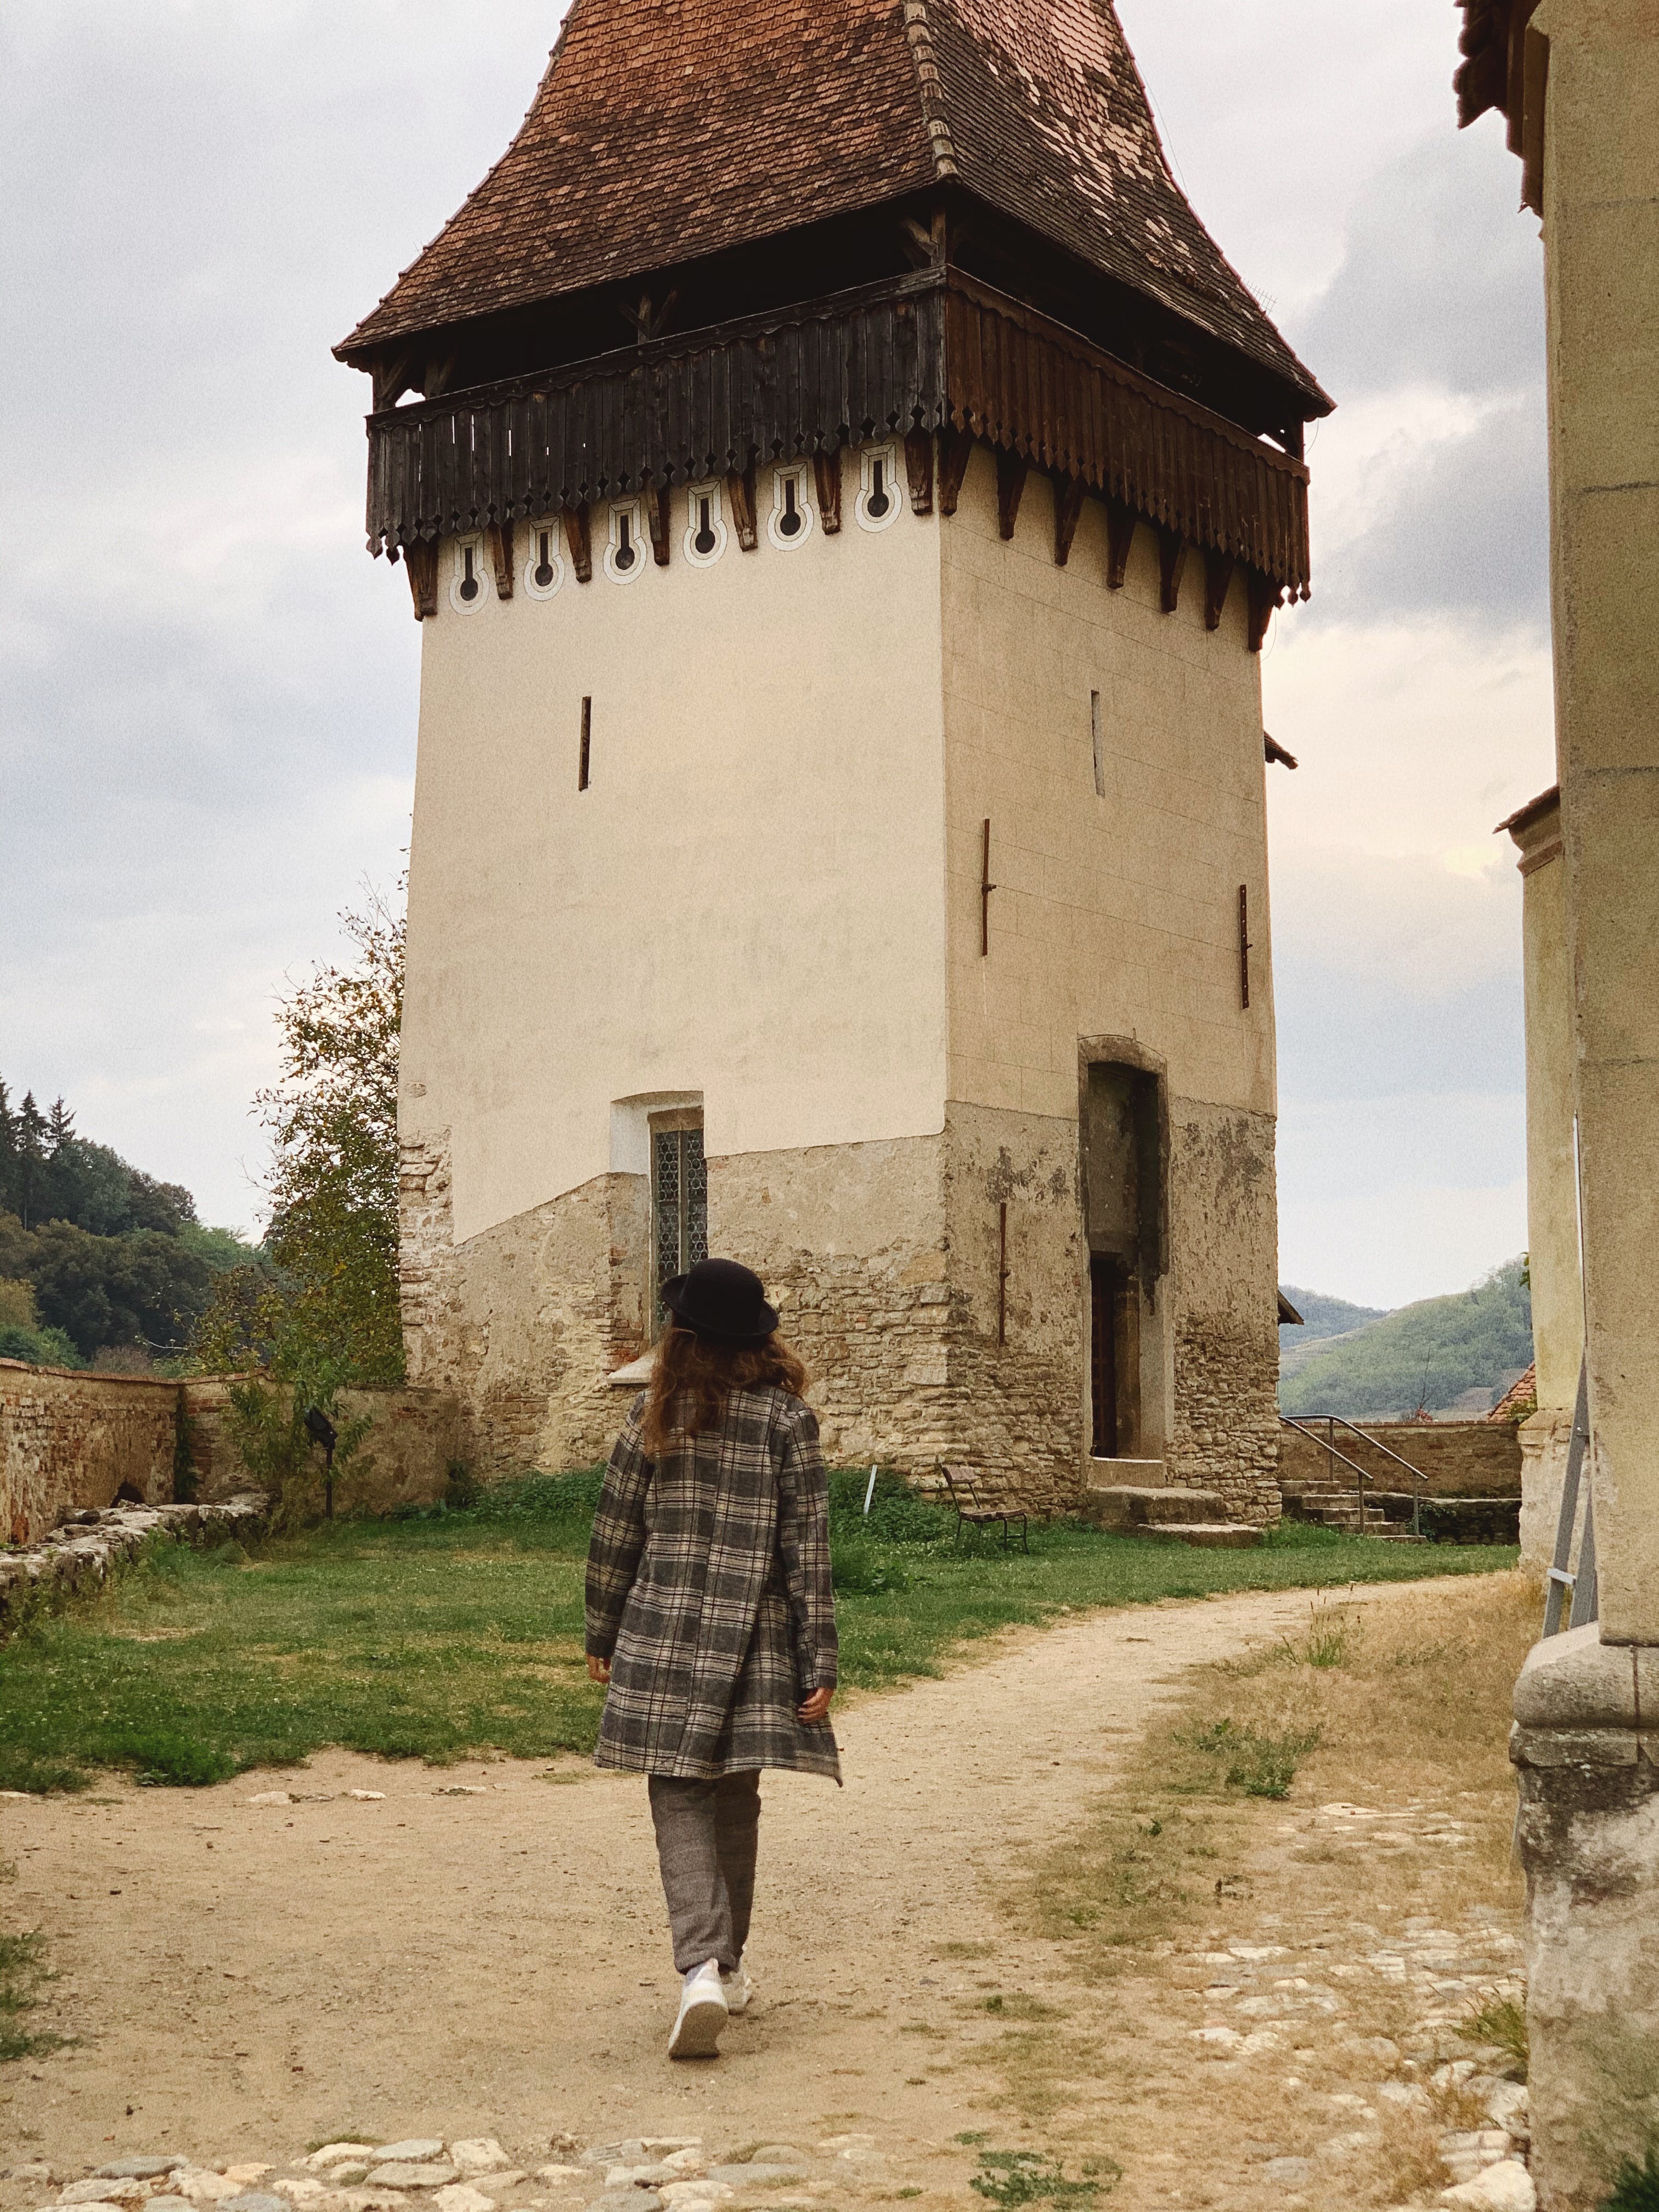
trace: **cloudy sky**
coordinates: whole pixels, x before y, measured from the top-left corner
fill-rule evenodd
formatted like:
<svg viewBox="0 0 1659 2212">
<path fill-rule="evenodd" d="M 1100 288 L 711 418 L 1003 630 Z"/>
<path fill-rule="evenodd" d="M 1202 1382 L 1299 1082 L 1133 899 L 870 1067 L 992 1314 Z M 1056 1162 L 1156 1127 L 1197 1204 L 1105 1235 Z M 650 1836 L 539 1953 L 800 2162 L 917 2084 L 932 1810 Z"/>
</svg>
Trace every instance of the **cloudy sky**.
<svg viewBox="0 0 1659 2212">
<path fill-rule="evenodd" d="M 12 582 L 0 612 L 0 1075 L 75 1105 L 83 1130 L 197 1192 L 206 1218 L 253 1224 L 262 1150 L 247 1102 L 273 1068 L 272 1003 L 285 975 L 337 951 L 336 912 L 399 870 L 411 791 L 418 641 L 402 578 L 362 552 L 362 383 L 328 352 L 498 155 L 527 103 L 556 29 L 556 0 L 39 0 L 0 19 L 1 497 Z M 1281 1083 L 1281 1269 L 1286 1279 L 1382 1304 L 1461 1286 L 1525 1244 L 1517 878 L 1493 823 L 1551 780 L 1539 246 L 1494 120 L 1456 134 L 1449 93 L 1458 15 L 1441 0 L 1120 0 L 1178 176 L 1221 243 L 1341 404 L 1314 445 L 1316 599 L 1276 622 L 1264 668 L 1267 726 L 1303 763 L 1270 776 Z"/>
</svg>

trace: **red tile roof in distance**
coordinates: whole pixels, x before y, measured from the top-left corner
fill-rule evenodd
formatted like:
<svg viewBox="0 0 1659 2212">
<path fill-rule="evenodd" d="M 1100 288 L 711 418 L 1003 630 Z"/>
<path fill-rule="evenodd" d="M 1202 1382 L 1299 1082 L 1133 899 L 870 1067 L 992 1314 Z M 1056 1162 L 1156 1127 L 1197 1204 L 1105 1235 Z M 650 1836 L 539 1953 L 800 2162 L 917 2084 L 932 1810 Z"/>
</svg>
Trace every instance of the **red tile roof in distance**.
<svg viewBox="0 0 1659 2212">
<path fill-rule="evenodd" d="M 1113 276 L 1153 297 L 1316 398 L 1321 413 L 1328 404 L 1194 216 L 1165 164 L 1141 81 L 1109 0 L 574 0 L 532 106 L 508 151 L 375 309 L 337 349 L 343 357 L 391 340 L 674 264 L 909 193 L 954 175 L 975 194 Z"/>
</svg>

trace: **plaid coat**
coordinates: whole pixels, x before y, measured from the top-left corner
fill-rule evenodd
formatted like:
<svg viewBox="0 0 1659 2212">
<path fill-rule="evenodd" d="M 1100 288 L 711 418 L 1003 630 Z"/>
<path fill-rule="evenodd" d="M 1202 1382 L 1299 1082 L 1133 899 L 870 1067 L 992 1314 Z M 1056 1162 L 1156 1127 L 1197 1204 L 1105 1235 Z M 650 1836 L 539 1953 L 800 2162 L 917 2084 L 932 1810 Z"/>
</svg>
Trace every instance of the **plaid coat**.
<svg viewBox="0 0 1659 2212">
<path fill-rule="evenodd" d="M 815 1416 L 799 1399 L 771 1385 L 731 1393 L 722 1423 L 651 1461 L 641 1448 L 644 1395 L 636 1400 L 611 1455 L 593 1525 L 586 1573 L 586 1650 L 613 1663 L 595 1758 L 599 1765 L 694 1779 L 772 1766 L 840 1777 L 836 1744 L 828 1721 L 803 1727 L 794 1708 L 811 1690 L 836 1684 L 836 1645 L 827 1527 L 827 1489 Z"/>
</svg>

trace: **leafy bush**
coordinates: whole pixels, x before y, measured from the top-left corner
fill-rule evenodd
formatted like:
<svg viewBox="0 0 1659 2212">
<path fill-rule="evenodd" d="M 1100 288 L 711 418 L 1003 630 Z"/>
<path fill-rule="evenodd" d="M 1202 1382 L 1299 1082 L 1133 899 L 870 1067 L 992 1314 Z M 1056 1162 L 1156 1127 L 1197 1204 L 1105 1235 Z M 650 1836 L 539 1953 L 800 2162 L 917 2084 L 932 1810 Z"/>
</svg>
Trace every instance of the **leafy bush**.
<svg viewBox="0 0 1659 2212">
<path fill-rule="evenodd" d="M 270 1527 L 276 1531 L 289 1529 L 314 1519 L 331 1499 L 331 1492 L 368 1470 L 374 1462 L 362 1448 L 373 1424 L 370 1415 L 337 1419 L 338 1382 L 324 1370 L 279 1384 L 254 1381 L 231 1385 L 228 1423 L 233 1445 L 247 1474 L 271 1501 Z M 323 1455 L 307 1429 L 307 1412 L 314 1407 L 331 1421 L 337 1432 L 330 1478 Z"/>
<path fill-rule="evenodd" d="M 35 1365 L 75 1369 L 83 1368 L 86 1364 L 73 1342 L 59 1329 L 46 1327 L 29 1328 L 14 1323 L 0 1324 L 0 1358 L 21 1361 Z"/>
<path fill-rule="evenodd" d="M 860 1535 L 881 1544 L 929 1545 L 950 1535 L 955 1525 L 954 1513 L 892 1473 L 878 1473 L 868 1516 L 862 1510 L 869 1480 L 868 1469 L 835 1469 L 829 1474 L 829 1510 L 831 1531 L 856 1530 Z"/>
</svg>

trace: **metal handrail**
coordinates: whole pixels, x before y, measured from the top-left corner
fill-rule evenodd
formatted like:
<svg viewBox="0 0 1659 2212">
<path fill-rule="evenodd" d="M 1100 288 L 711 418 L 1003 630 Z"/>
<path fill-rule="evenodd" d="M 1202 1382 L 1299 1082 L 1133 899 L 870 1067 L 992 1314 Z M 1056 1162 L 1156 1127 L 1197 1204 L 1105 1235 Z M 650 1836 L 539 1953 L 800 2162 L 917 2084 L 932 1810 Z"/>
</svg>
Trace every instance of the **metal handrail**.
<svg viewBox="0 0 1659 2212">
<path fill-rule="evenodd" d="M 1333 1431 L 1322 1440 L 1303 1420 L 1279 1413 L 1280 1425 L 1289 1426 L 1307 1437 L 1335 1460 L 1339 1459 L 1356 1474 L 1362 1484 L 1376 1485 L 1376 1477 L 1334 1445 L 1334 1425 L 1340 1425 L 1401 1467 L 1413 1478 L 1412 1527 L 1413 1535 L 1421 1535 L 1420 1516 L 1422 1471 L 1345 1417 L 1325 1414 L 1310 1416 L 1311 1419 L 1326 1421 Z M 1357 1498 L 1364 1525 L 1364 1491 L 1357 1487 Z"/>
</svg>

